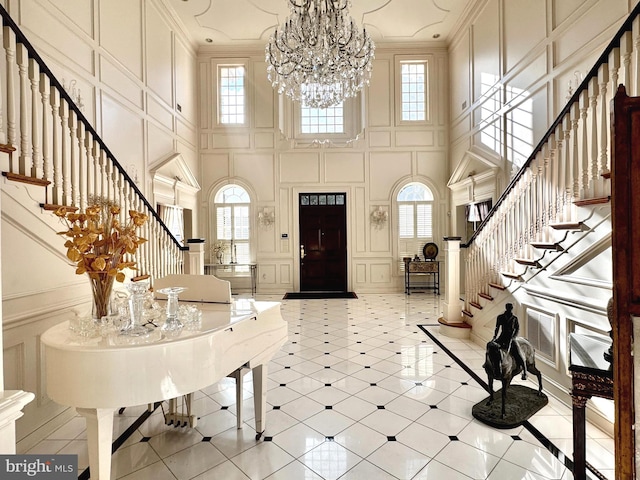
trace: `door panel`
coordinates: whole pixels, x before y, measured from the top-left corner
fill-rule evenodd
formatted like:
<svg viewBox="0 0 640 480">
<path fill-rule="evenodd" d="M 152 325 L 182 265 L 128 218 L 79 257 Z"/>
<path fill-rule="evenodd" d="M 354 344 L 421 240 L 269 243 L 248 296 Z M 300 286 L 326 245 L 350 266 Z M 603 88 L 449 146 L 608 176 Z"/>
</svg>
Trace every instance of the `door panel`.
<svg viewBox="0 0 640 480">
<path fill-rule="evenodd" d="M 301 194 L 299 210 L 300 227 L 300 291 L 346 291 L 347 284 L 346 243 L 346 209 L 345 194 Z M 327 204 L 327 200 L 340 197 L 341 204 Z M 304 201 L 305 197 L 313 200 Z"/>
</svg>

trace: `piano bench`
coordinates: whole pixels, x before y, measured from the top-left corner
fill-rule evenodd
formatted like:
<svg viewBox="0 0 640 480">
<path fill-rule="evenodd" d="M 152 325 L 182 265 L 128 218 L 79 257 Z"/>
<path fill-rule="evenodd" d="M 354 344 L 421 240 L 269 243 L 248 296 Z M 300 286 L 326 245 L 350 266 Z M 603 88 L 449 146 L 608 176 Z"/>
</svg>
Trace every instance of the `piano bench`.
<svg viewBox="0 0 640 480">
<path fill-rule="evenodd" d="M 251 370 L 245 365 L 226 376 L 235 379 L 236 383 L 236 407 L 237 425 L 237 429 L 241 429 L 243 422 L 242 417 L 243 395 L 243 376 Z"/>
</svg>

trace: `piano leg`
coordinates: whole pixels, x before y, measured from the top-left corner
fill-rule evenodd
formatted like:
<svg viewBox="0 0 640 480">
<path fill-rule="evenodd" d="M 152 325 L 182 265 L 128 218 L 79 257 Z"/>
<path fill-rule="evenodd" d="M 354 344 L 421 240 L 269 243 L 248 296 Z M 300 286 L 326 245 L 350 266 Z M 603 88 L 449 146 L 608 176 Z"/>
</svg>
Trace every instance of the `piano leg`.
<svg viewBox="0 0 640 480">
<path fill-rule="evenodd" d="M 266 406 L 267 384 L 267 364 L 262 364 L 252 368 L 253 380 L 254 403 L 256 432 L 256 440 L 259 440 L 264 432 L 266 421 Z"/>
<path fill-rule="evenodd" d="M 113 420 L 115 409 L 108 409 L 76 408 L 77 412 L 84 417 L 86 421 L 90 474 L 92 480 L 109 480 L 111 476 L 112 433 L 113 427 Z"/>
</svg>

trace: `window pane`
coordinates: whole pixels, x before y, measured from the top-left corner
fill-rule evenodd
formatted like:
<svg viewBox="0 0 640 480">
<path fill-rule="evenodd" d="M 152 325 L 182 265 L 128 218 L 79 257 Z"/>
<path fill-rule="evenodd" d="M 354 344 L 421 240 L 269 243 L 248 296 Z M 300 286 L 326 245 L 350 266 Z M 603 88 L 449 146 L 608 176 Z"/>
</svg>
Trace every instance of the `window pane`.
<svg viewBox="0 0 640 480">
<path fill-rule="evenodd" d="M 417 224 L 417 237 L 422 238 L 432 238 L 432 205 L 420 203 L 416 205 L 417 211 L 416 226 Z"/>
<path fill-rule="evenodd" d="M 422 92 L 426 91 L 425 84 L 425 77 L 426 63 L 421 62 L 401 63 L 401 113 L 402 120 L 418 121 L 422 121 L 426 120 L 426 100 L 424 95 L 416 95 L 415 92 Z"/>
<path fill-rule="evenodd" d="M 234 215 L 234 240 L 249 240 L 249 206 L 240 206 L 236 205 L 233 209 Z"/>
<path fill-rule="evenodd" d="M 220 81 L 219 90 L 219 122 L 225 124 L 245 124 L 244 108 L 245 98 L 244 80 L 245 70 L 244 66 L 236 66 L 230 67 L 220 67 L 219 72 Z"/>
<path fill-rule="evenodd" d="M 231 207 L 217 207 L 216 212 L 217 227 L 216 236 L 218 240 L 231 240 L 231 225 L 232 227 L 231 218 Z"/>
<path fill-rule="evenodd" d="M 413 205 L 409 204 L 399 204 L 399 234 L 401 238 L 414 238 L 414 224 Z"/>
<path fill-rule="evenodd" d="M 344 133 L 344 124 L 343 103 L 323 109 L 308 107 L 304 105 L 300 106 L 301 122 L 301 133 Z"/>
</svg>

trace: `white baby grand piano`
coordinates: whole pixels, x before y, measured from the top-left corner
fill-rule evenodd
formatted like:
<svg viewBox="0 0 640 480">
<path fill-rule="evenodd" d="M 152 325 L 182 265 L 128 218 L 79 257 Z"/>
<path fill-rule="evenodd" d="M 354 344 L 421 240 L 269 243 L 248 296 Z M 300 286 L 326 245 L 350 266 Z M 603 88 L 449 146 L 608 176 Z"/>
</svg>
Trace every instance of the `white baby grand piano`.
<svg viewBox="0 0 640 480">
<path fill-rule="evenodd" d="M 280 313 L 280 304 L 276 302 L 237 301 L 231 304 L 197 303 L 202 312 L 202 327 L 196 331 L 183 331 L 175 338 L 156 338 L 147 343 L 129 344 L 100 337 L 87 339 L 75 335 L 68 329 L 68 322 L 64 322 L 48 330 L 41 338 L 45 347 L 48 396 L 57 403 L 74 407 L 86 418 L 91 479 L 110 479 L 113 417 L 115 411 L 122 407 L 149 404 L 186 395 L 213 384 L 242 367 L 252 368 L 257 439 L 265 429 L 267 378 L 267 364 L 287 339 L 287 325 Z"/>
</svg>

